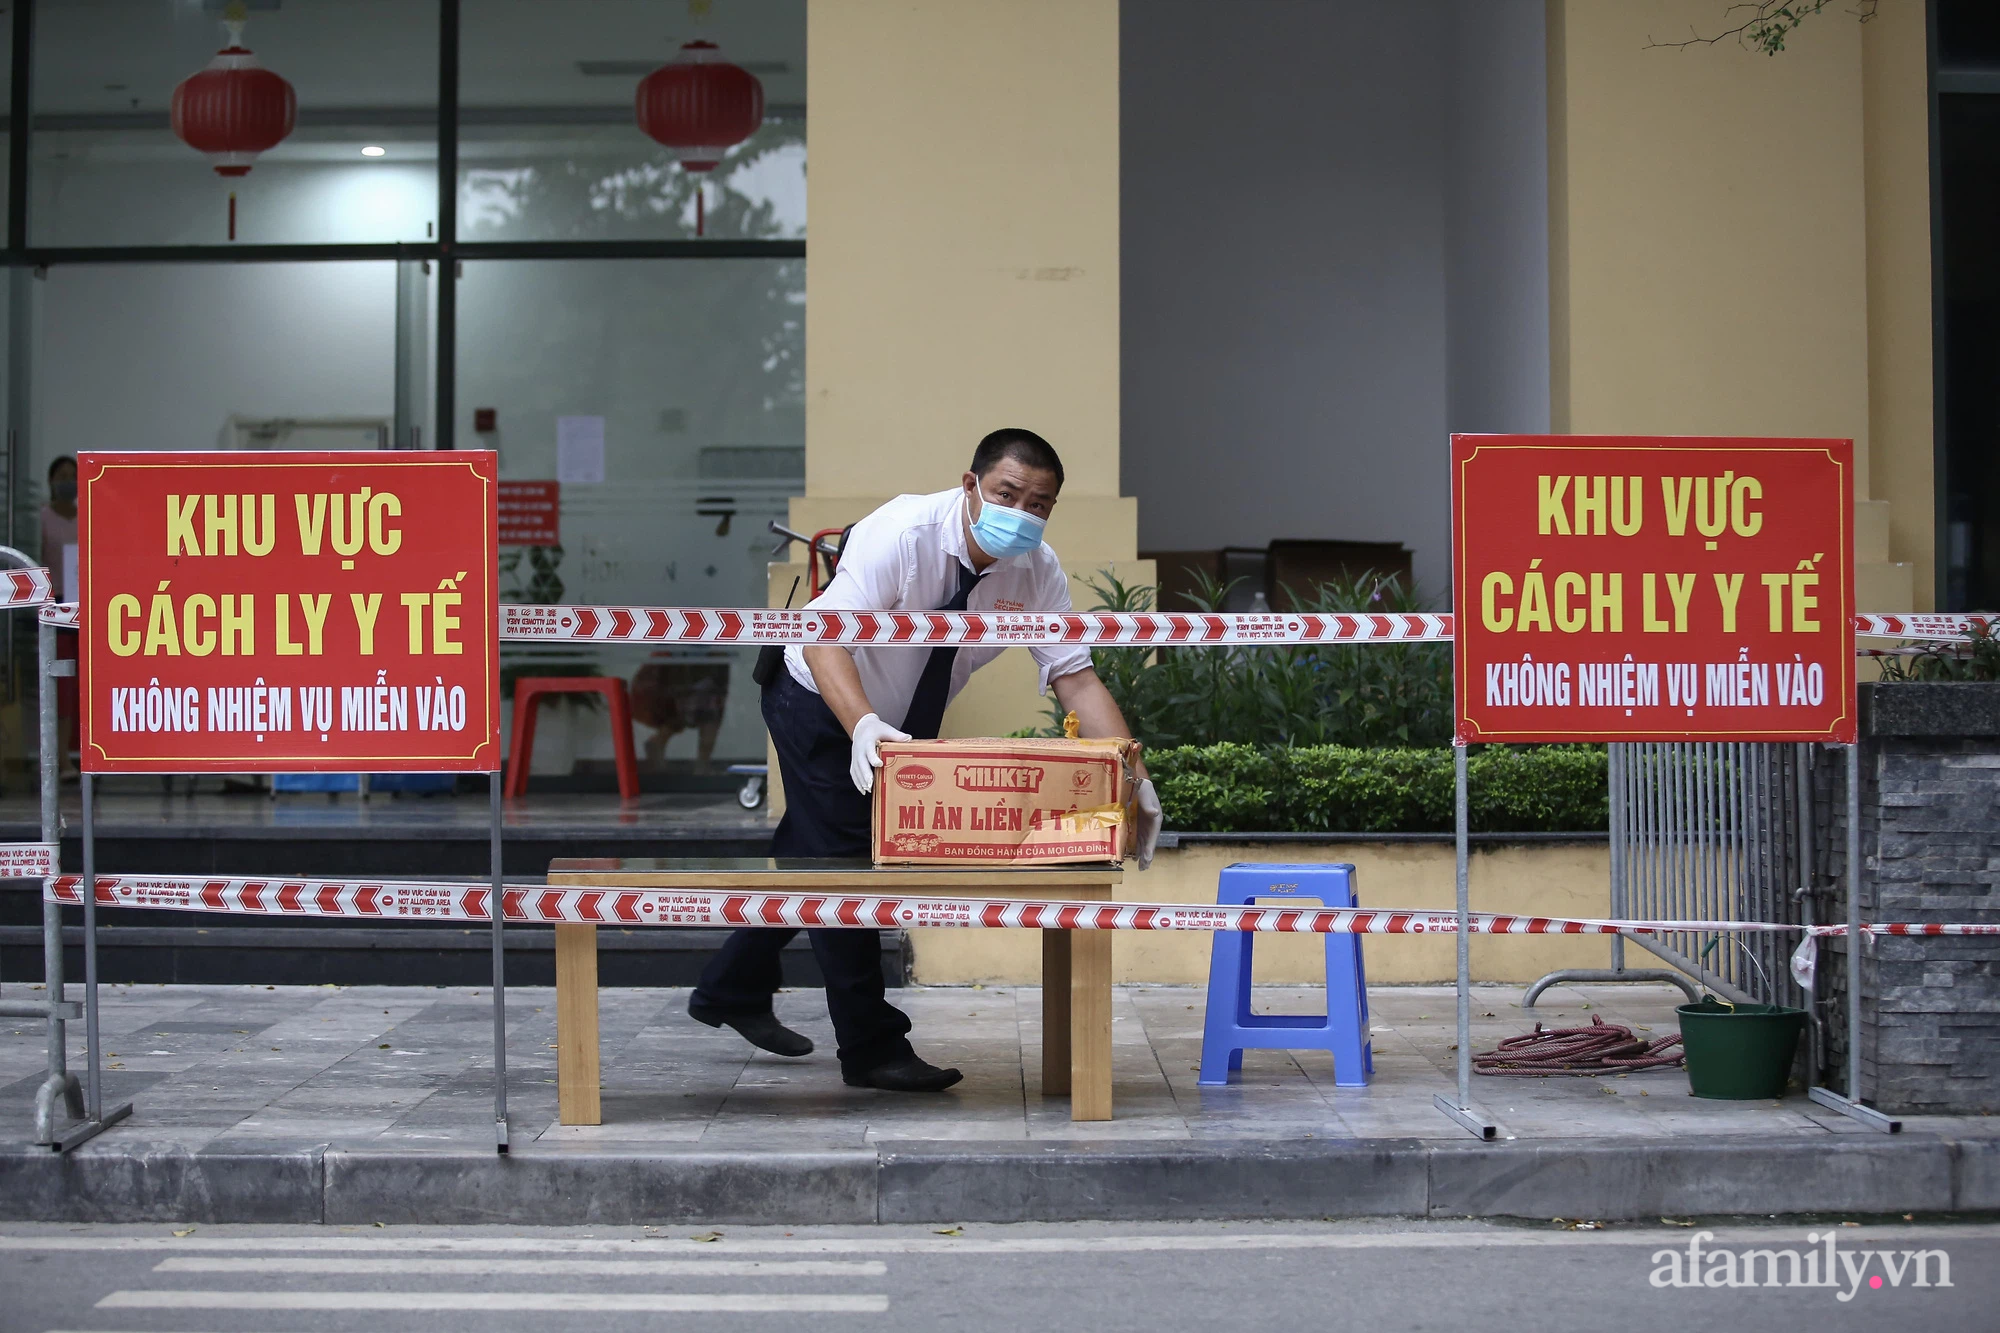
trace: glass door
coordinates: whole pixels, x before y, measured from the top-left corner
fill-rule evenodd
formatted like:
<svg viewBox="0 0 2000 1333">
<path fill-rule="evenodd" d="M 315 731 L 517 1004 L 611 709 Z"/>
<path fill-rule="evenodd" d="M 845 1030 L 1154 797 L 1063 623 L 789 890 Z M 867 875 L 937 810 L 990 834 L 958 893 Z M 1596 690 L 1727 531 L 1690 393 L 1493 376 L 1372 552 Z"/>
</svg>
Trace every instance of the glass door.
<svg viewBox="0 0 2000 1333">
<path fill-rule="evenodd" d="M 466 261 L 458 290 L 455 433 L 459 446 L 498 450 L 505 505 L 556 501 L 551 527 L 523 522 L 502 546 L 502 595 L 523 602 L 611 605 L 762 606 L 772 537 L 767 528 L 804 489 L 803 344 L 804 261 L 800 259 Z M 503 683 L 521 675 L 609 675 L 628 681 L 643 783 L 650 789 L 720 789 L 734 786 L 721 772 L 731 762 L 763 762 L 765 742 L 757 691 L 748 678 L 755 649 L 514 644 L 503 651 Z M 608 720 L 599 708 L 546 709 L 538 724 L 533 772 L 548 786 L 609 787 L 613 762 Z"/>
</svg>

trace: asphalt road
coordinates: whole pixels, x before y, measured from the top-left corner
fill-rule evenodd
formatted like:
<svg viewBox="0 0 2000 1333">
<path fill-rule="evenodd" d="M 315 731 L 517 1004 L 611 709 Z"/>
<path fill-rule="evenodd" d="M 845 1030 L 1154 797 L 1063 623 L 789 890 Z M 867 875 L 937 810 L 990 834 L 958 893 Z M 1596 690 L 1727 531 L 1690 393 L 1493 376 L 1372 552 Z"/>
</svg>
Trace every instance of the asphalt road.
<svg viewBox="0 0 2000 1333">
<path fill-rule="evenodd" d="M 694 1328 L 786 1333 L 814 1330 L 920 1333 L 935 1329 L 1247 1332 L 1251 1330 L 1534 1330 L 1600 1328 L 1636 1333 L 1759 1328 L 1993 1330 L 2000 1322 L 2000 1225 L 1842 1225 L 1838 1222 L 1566 1229 L 1556 1224 L 1173 1224 L 840 1228 L 310 1228 L 0 1225 L 0 1333 L 332 1333 L 544 1333 Z M 1705 1286 L 1672 1285 L 1694 1273 Z"/>
</svg>

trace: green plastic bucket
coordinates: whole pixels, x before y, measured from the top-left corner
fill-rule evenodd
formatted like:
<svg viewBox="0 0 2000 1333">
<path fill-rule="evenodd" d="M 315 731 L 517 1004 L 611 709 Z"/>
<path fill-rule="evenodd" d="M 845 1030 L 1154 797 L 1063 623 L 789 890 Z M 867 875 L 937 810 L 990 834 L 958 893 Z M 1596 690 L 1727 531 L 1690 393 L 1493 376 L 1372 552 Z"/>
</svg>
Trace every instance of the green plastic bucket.
<svg viewBox="0 0 2000 1333">
<path fill-rule="evenodd" d="M 1732 1100 L 1776 1099 L 1784 1096 L 1806 1014 L 1803 1009 L 1753 1004 L 1726 1005 L 1709 998 L 1699 1003 L 1677 1006 L 1691 1091 L 1695 1097 Z"/>
</svg>

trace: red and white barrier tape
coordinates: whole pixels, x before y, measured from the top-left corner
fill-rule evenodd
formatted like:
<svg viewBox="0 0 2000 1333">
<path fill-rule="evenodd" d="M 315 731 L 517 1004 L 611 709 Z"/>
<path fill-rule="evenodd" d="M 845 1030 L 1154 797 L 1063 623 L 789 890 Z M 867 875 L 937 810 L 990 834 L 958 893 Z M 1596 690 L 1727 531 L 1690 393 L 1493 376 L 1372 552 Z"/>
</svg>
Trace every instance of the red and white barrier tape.
<svg viewBox="0 0 2000 1333">
<path fill-rule="evenodd" d="M 1859 614 L 1854 617 L 1856 634 L 1863 637 L 1949 642 L 1968 642 L 1973 626 L 1980 626 L 1992 633 L 2000 617 L 1990 614 L 1926 614 Z"/>
<path fill-rule="evenodd" d="M 791 643 L 916 646 L 962 644 L 1192 645 L 1347 642 L 1448 642 L 1453 621 L 1448 614 L 1318 614 L 934 612 L 785 610 L 503 605 L 502 640 L 652 643 Z"/>
<path fill-rule="evenodd" d="M 1353 934 L 1456 934 L 1455 912 L 1059 901 L 945 896 L 560 887 L 508 887 L 503 893 L 504 918 L 526 924 L 588 924 L 687 927 L 921 927 L 1208 931 Z M 491 890 L 481 883 L 447 881 L 381 881 L 121 875 L 97 877 L 97 901 L 102 906 L 280 916 L 488 922 Z M 1769 922 L 1592 919 L 1474 913 L 1468 918 L 1472 934 L 1503 935 L 1806 931 L 1813 935 L 1845 933 L 1845 925 L 1803 927 Z M 2000 935 L 2000 924 L 1870 923 L 1863 930 L 1878 935 Z M 47 883 L 46 900 L 73 904 L 82 902 L 82 876 L 66 875 Z"/>
<path fill-rule="evenodd" d="M 1085 612 L 1055 613 L 904 612 L 533 606 L 503 606 L 501 638 L 512 641 L 584 641 L 646 643 L 833 643 L 859 645 L 1016 644 L 1076 644 L 1106 646 L 1450 642 L 1454 621 L 1450 613 L 1425 614 Z M 1856 634 L 1868 637 L 1963 642 L 1974 624 L 1991 626 L 1994 616 L 1938 614 L 1856 615 Z"/>
<path fill-rule="evenodd" d="M 881 612 L 643 607 L 538 606 L 507 604 L 501 607 L 500 639 L 510 642 L 599 642 L 639 644 L 829 644 L 914 647 L 955 644 L 1129 646 L 1183 646 L 1450 642 L 1454 628 L 1451 614 L 1342 614 L 922 612 Z M 1973 624 L 1991 627 L 1999 617 L 1982 614 L 1867 614 L 1854 617 L 1858 636 L 1939 642 L 1966 642 Z M 75 603 L 44 604 L 40 621 L 62 628 L 77 628 Z"/>
<path fill-rule="evenodd" d="M 59 873 L 58 847 L 55 843 L 33 842 L 29 843 L 0 843 L 0 880 L 35 880 L 46 879 Z"/>
<path fill-rule="evenodd" d="M 42 567 L 0 569 L 0 609 L 43 605 L 49 602 L 53 594 L 50 572 Z"/>
</svg>

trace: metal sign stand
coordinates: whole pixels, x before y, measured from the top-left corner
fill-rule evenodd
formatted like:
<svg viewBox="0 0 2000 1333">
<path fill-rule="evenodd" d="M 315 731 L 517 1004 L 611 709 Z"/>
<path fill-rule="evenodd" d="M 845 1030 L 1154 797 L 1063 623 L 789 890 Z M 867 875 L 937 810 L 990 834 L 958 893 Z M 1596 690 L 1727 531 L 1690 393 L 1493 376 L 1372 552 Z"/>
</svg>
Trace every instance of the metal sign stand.
<svg viewBox="0 0 2000 1333">
<path fill-rule="evenodd" d="M 56 1128 L 56 1103 L 60 1099 L 72 1121 L 86 1120 L 86 1105 L 78 1077 L 66 1068 L 66 1023 L 83 1017 L 80 1004 L 66 1000 L 62 910 L 58 904 L 44 902 L 42 909 L 46 998 L 42 1006 L 47 1022 L 47 1077 L 35 1096 L 35 1143 L 59 1149 L 69 1146 Z M 54 626 L 38 623 L 40 807 L 42 841 L 59 847 L 59 770 L 57 712 L 55 679 L 58 673 Z"/>
<path fill-rule="evenodd" d="M 43 902 L 45 1000 L 33 1006 L 30 1015 L 47 1017 L 47 1075 L 35 1098 L 35 1142 L 64 1154 L 132 1114 L 132 1103 L 123 1103 L 106 1112 L 103 1107 L 100 1068 L 94 893 L 87 892 L 83 898 L 85 997 L 82 1007 L 67 999 L 62 915 L 60 905 Z M 59 765 L 56 691 L 58 678 L 74 674 L 74 664 L 56 659 L 56 627 L 38 621 L 40 792 L 42 842 L 59 848 Z M 86 1023 L 86 1080 L 83 1086 L 67 1066 L 67 1023 L 82 1017 Z M 86 884 L 94 884 L 91 774 L 82 775 L 83 827 L 83 867 Z M 64 1131 L 57 1128 L 56 1103 L 60 1098 L 72 1124 Z M 10 549 L 7 554 L 26 560 Z"/>
<path fill-rule="evenodd" d="M 1858 741 L 1846 748 L 1847 994 L 1847 1071 L 1845 1096 L 1822 1086 L 1808 1087 L 1811 1100 L 1885 1133 L 1900 1133 L 1902 1121 L 1860 1102 L 1862 970 L 1861 958 L 1864 945 L 1860 924 L 1861 842 L 1860 831 L 1860 747 Z"/>
<path fill-rule="evenodd" d="M 1456 901 L 1457 915 L 1456 952 L 1457 1099 L 1439 1093 L 1433 1098 L 1437 1109 L 1481 1140 L 1496 1140 L 1499 1128 L 1486 1112 L 1472 1101 L 1470 1090 L 1471 1067 L 1469 927 L 1469 810 L 1467 755 L 1465 743 L 1455 741 Z"/>
<path fill-rule="evenodd" d="M 86 1053 L 85 1089 L 88 1114 L 84 1122 L 64 1137 L 56 1148 L 65 1152 L 131 1115 L 134 1107 L 129 1101 L 106 1111 L 102 1107 L 101 1065 L 96 937 L 96 869 L 94 839 L 94 774 L 86 770 L 80 774 L 82 809 L 82 856 L 84 936 Z"/>
<path fill-rule="evenodd" d="M 507 1101 L 506 1038 L 504 955 L 504 882 L 502 852 L 502 773 L 498 768 L 489 773 L 491 889 L 490 903 L 494 1040 L 494 1112 L 497 1153 L 505 1155 L 510 1149 Z"/>
</svg>

